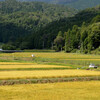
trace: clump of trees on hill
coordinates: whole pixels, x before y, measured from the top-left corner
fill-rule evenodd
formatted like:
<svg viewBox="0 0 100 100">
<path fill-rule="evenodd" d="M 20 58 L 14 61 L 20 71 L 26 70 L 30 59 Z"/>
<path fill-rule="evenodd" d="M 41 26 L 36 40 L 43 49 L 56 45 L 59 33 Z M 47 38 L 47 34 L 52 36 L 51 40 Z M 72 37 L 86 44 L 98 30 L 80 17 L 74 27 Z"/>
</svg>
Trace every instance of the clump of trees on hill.
<svg viewBox="0 0 100 100">
<path fill-rule="evenodd" d="M 81 27 L 79 27 L 76 25 L 73 26 L 72 29 L 68 29 L 68 31 L 64 33 L 64 36 L 62 37 L 65 41 L 65 43 L 64 48 L 65 52 L 77 52 L 75 51 L 80 50 L 80 52 L 85 53 L 91 53 L 91 51 L 96 50 L 94 49 L 100 48 L 100 15 L 96 15 L 98 16 L 94 17 L 90 23 L 91 24 L 86 24 L 84 21 L 83 24 L 82 23 Z M 56 50 L 59 50 L 60 52 L 59 46 L 61 46 L 61 43 L 60 43 L 56 46 Z M 56 38 L 54 41 L 55 43 L 55 40 L 57 40 L 57 36 Z M 60 38 L 59 38 L 60 39 L 59 41 L 63 40 Z M 58 34 L 59 36 L 59 33 Z M 63 46 L 63 43 L 62 44 Z"/>
</svg>

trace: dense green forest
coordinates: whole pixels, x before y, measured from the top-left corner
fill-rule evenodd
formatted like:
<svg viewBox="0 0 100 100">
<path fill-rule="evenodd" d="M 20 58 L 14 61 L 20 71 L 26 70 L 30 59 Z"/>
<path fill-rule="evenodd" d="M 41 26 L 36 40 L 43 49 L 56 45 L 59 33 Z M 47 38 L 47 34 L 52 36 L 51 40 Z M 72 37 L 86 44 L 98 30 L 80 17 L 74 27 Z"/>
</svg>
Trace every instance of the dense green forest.
<svg viewBox="0 0 100 100">
<path fill-rule="evenodd" d="M 68 4 L 66 4 L 76 9 L 84 9 L 97 6 L 98 5 L 100 5 L 100 0 L 74 0 L 77 2 L 72 2 Z"/>
<path fill-rule="evenodd" d="M 91 7 L 95 7 L 95 6 L 100 4 L 100 0 L 16 0 L 19 1 L 29 1 L 27 2 L 31 1 L 29 2 L 35 1 L 40 2 L 44 2 L 48 3 L 53 4 L 66 5 L 72 8 L 79 9 L 85 9 Z M 4 1 L 5 0 L 0 0 L 0 1 Z"/>
<path fill-rule="evenodd" d="M 21 36 L 24 35 L 24 36 L 28 34 L 35 33 L 33 32 L 37 31 L 48 24 L 49 23 L 53 21 L 58 20 L 62 18 L 66 18 L 70 16 L 73 16 L 76 12 L 75 10 L 70 8 L 57 5 L 56 6 L 51 4 L 42 3 L 36 2 L 19 2 L 15 0 L 7 0 L 3 2 L 0 2 L 0 42 L 6 43 L 7 42 L 10 40 L 12 40 L 12 41 L 16 39 L 16 38 Z"/>
<path fill-rule="evenodd" d="M 79 49 L 79 52 L 84 53 L 92 53 L 90 52 L 95 50 L 94 54 L 95 53 L 96 53 L 100 52 L 100 6 L 98 6 L 96 7 L 91 9 L 87 9 L 83 11 L 82 12 L 77 14 L 79 19 L 76 22 L 76 24 L 74 23 L 73 27 L 68 28 L 68 30 L 67 31 L 62 33 L 63 32 L 59 31 L 57 36 L 54 41 L 55 46 L 55 50 L 57 51 L 61 51 L 63 48 L 65 51 L 66 52 L 77 52 Z M 88 14 L 85 13 L 88 12 Z M 92 14 L 95 13 L 95 15 Z M 90 13 L 91 11 L 91 15 Z M 75 18 L 74 16 L 73 18 Z M 80 23 L 81 21 L 81 25 Z M 85 17 L 82 17 L 83 16 Z M 75 23 L 75 20 L 74 21 Z"/>
<path fill-rule="evenodd" d="M 73 8 L 79 9 L 83 9 L 91 7 L 93 7 L 100 4 L 100 0 L 19 0 L 22 1 L 34 1 L 47 2 L 53 4 L 58 4 L 67 5 Z"/>
<path fill-rule="evenodd" d="M 74 16 L 69 18 L 60 19 L 59 21 L 55 21 L 51 23 L 50 23 L 45 27 L 39 30 L 35 33 L 26 38 L 25 41 L 27 40 L 28 43 L 31 39 L 31 42 L 33 39 L 33 47 L 36 48 L 40 48 L 38 49 L 44 48 L 48 48 L 52 47 L 52 46 L 54 42 L 54 40 L 59 32 L 60 30 L 62 33 L 64 38 L 64 33 L 68 31 L 68 29 L 72 30 L 73 26 L 76 25 L 79 27 L 81 27 L 84 21 L 87 25 L 86 27 L 93 24 L 90 22 L 97 16 L 100 14 L 100 8 L 98 5 L 97 7 L 89 9 L 84 10 L 80 12 Z M 39 39 L 37 38 L 35 37 L 39 37 Z M 31 38 L 34 37 L 34 39 Z M 98 21 L 99 23 L 99 20 Z M 64 44 L 63 45 L 64 47 Z"/>
<path fill-rule="evenodd" d="M 76 14 L 77 10 L 69 8 L 65 6 L 64 7 L 50 4 L 35 2 L 20 2 L 12 0 L 7 0 L 4 2 L 0 2 L 0 7 L 1 5 L 0 12 L 1 13 L 0 20 L 0 42 L 5 44 L 1 47 L 3 47 L 3 49 L 23 49 L 51 49 L 51 48 L 56 50 L 57 51 L 65 50 L 67 52 L 76 52 L 78 49 L 80 52 L 87 53 L 91 53 L 91 51 L 95 50 L 100 49 L 100 6 L 96 6 L 95 8 L 89 8 L 79 12 Z"/>
</svg>

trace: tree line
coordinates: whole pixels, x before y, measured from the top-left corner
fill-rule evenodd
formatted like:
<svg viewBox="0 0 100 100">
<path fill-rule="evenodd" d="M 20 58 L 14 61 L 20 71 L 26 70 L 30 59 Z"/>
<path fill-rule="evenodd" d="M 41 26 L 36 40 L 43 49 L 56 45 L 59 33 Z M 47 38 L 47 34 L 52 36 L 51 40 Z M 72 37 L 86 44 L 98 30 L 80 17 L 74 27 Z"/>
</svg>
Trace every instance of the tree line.
<svg viewBox="0 0 100 100">
<path fill-rule="evenodd" d="M 49 8 L 44 2 L 41 7 L 45 9 L 43 11 L 39 10 L 34 12 L 32 9 L 31 12 L 26 11 L 29 9 L 27 5 L 24 10 L 9 12 L 8 14 L 8 11 L 4 12 L 6 10 L 2 10 L 1 12 L 0 25 L 0 42 L 4 43 L 3 48 L 4 49 L 13 49 L 11 50 L 18 49 L 16 50 L 21 49 L 21 50 L 26 49 L 54 49 L 57 51 L 64 50 L 67 52 L 74 52 L 78 50 L 80 50 L 80 52 L 89 53 L 93 50 L 99 48 L 100 44 L 100 20 L 100 6 L 98 6 L 94 8 L 89 8 L 82 11 L 73 16 L 72 12 L 76 13 L 76 11 L 70 9 L 65 7 L 63 9 L 60 5 L 61 8 L 60 9 L 57 5 L 56 8 L 54 5 L 48 4 Z M 23 5 L 23 3 L 25 3 L 25 5 L 31 4 L 28 2 L 17 2 Z M 37 4 L 35 5 L 33 1 L 33 3 L 37 8 Z M 66 9 L 70 11 L 69 12 L 67 11 L 66 13 Z M 41 5 L 40 2 L 39 5 Z M 8 1 L 10 0 L 6 0 Z"/>
<path fill-rule="evenodd" d="M 96 49 L 100 50 L 100 15 L 97 15 L 97 16 L 93 18 L 91 22 L 88 24 L 84 22 L 82 24 L 80 27 L 77 25 L 75 25 L 71 28 L 73 29 L 68 29 L 68 31 L 63 33 L 65 34 L 63 36 L 61 31 L 60 31 L 54 41 L 55 47 L 54 49 L 57 51 L 61 51 L 62 49 L 66 51 L 64 52 L 75 52 L 79 50 L 80 50 L 81 53 L 92 53 L 90 52 Z"/>
</svg>

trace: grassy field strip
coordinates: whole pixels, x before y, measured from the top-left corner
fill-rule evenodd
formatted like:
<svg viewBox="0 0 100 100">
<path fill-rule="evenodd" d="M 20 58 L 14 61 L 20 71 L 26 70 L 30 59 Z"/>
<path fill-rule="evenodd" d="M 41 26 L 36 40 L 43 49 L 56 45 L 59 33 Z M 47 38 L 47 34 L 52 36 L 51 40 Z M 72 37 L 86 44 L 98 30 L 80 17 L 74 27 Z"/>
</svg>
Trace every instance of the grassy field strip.
<svg viewBox="0 0 100 100">
<path fill-rule="evenodd" d="M 77 68 L 73 68 L 61 67 L 57 67 L 59 68 L 55 67 L 51 68 L 53 67 L 49 68 L 14 68 L 4 69 L 0 69 L 0 71 L 27 71 L 40 70 L 62 70 L 71 69 L 75 69 Z"/>
<path fill-rule="evenodd" d="M 61 78 L 47 78 L 33 79 L 19 79 L 5 80 L 0 80 L 0 86 L 4 85 L 8 85 L 21 84 L 32 84 L 45 83 L 50 83 L 63 82 L 69 82 L 82 81 L 91 81 L 95 80 L 98 81 L 96 80 L 100 81 L 100 76 L 92 76 L 88 77 L 75 77 Z"/>
<path fill-rule="evenodd" d="M 31 55 L 32 54 L 33 54 L 37 57 L 50 58 L 83 58 L 81 59 L 86 58 L 91 58 L 89 59 L 94 58 L 100 58 L 100 56 L 94 55 L 86 55 L 82 54 L 84 55 L 80 54 L 76 54 L 68 53 L 63 53 L 63 52 L 59 54 L 59 52 L 57 53 L 15 53 L 13 54 L 17 57 L 23 56 L 21 57 L 30 57 Z"/>
<path fill-rule="evenodd" d="M 32 64 L 31 65 L 29 64 L 30 65 L 26 64 L 22 65 L 23 64 L 19 65 L 21 64 L 15 65 L 10 65 L 6 64 L 8 65 L 0 65 L 0 69 L 15 69 L 13 68 L 17 69 L 15 68 L 70 68 L 70 66 L 66 66 L 66 67 L 65 66 L 61 66 L 51 65 L 38 65 L 34 64 L 36 65 Z"/>
<path fill-rule="evenodd" d="M 83 61 L 81 60 L 86 61 L 100 61 L 100 59 L 61 59 L 64 60 L 76 60 L 81 61 L 79 60 Z"/>
<path fill-rule="evenodd" d="M 63 77 L 61 78 L 68 77 L 80 77 L 84 76 L 82 77 L 93 76 L 100 76 L 100 71 L 96 71 L 82 70 L 37 70 L 39 71 L 36 70 L 34 71 L 1 71 L 0 74 L 0 78 L 1 80 L 14 79 L 25 79 L 40 78 L 59 78 Z"/>
<path fill-rule="evenodd" d="M 100 100 L 100 81 L 87 81 L 82 82 L 68 82 L 58 83 L 38 84 L 27 84 L 7 86 L 0 86 L 0 100 Z"/>
<path fill-rule="evenodd" d="M 56 68 L 58 67 L 54 67 L 52 68 L 16 68 L 4 69 L 0 69 L 0 71 L 27 71 L 40 70 L 62 70 L 71 69 L 75 69 L 77 68 L 72 68 L 60 67 Z"/>
<path fill-rule="evenodd" d="M 53 65 L 58 65 L 65 66 L 69 66 L 71 65 L 74 69 L 75 65 L 77 69 L 77 67 L 81 67 L 85 66 L 88 67 L 90 63 L 92 63 L 99 67 L 100 65 L 100 55 L 94 55 L 90 54 L 92 55 L 87 54 L 89 55 L 81 54 L 70 53 L 58 52 L 53 52 L 53 53 L 51 52 L 47 53 L 43 52 L 39 53 L 41 52 L 36 53 L 38 52 L 20 52 L 22 53 L 18 52 L 20 53 L 0 53 L 0 61 L 6 63 L 6 62 L 11 63 L 9 62 L 14 62 L 18 63 L 16 62 L 27 63 L 25 64 L 29 63 L 40 64 L 44 65 L 42 64 L 46 65 L 44 64 Z M 31 56 L 33 53 L 35 56 L 33 59 Z"/>
<path fill-rule="evenodd" d="M 86 70 L 86 68 L 89 69 L 87 68 L 89 67 L 82 68 L 84 67 L 78 67 L 78 68 L 74 66 L 75 67 L 68 67 L 64 66 L 60 67 L 61 66 L 57 67 L 44 67 L 38 68 L 40 67 L 34 68 L 3 68 L 5 69 L 1 68 L 0 67 L 0 71 L 28 71 L 39 70 L 43 70 L 41 71 L 46 70 L 63 70 L 76 69 L 81 68 L 79 69 Z M 97 69 L 91 68 L 91 70 L 98 71 L 100 71 L 100 68 Z"/>
<path fill-rule="evenodd" d="M 85 59 L 89 58 L 88 59 L 94 58 L 95 59 L 100 59 L 100 56 L 98 55 L 89 55 L 81 54 L 67 53 L 63 53 L 63 52 L 59 54 L 60 53 L 50 53 L 52 52 L 48 53 L 44 53 L 30 52 L 22 52 L 20 53 L 1 53 L 0 56 L 3 57 L 5 56 L 8 57 L 6 56 L 10 57 L 8 56 L 13 57 L 31 57 L 32 53 L 33 55 L 34 53 L 35 57 L 50 58 L 55 58 L 68 59 L 66 58 L 71 59 L 69 58 L 78 59 L 76 58 L 82 59 L 87 58 Z"/>
</svg>

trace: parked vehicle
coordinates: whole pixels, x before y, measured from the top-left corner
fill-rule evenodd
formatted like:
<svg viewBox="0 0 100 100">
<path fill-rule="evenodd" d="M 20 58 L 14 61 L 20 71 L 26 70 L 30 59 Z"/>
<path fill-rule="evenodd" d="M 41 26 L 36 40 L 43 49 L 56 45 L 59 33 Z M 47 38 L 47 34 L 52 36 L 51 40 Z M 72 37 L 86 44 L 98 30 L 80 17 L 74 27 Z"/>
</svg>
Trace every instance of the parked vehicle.
<svg viewBox="0 0 100 100">
<path fill-rule="evenodd" d="M 91 64 L 90 63 L 89 68 L 96 68 L 98 67 L 93 64 Z"/>
</svg>

